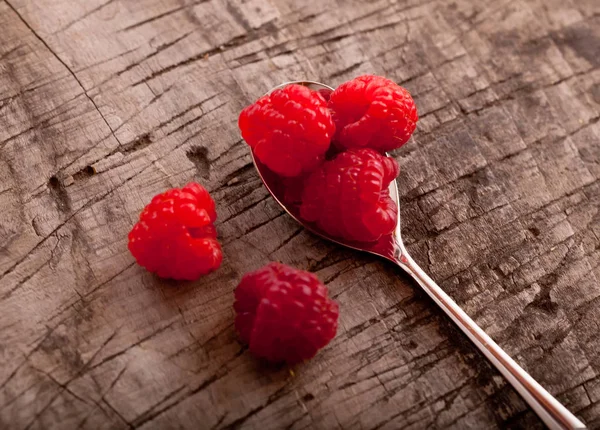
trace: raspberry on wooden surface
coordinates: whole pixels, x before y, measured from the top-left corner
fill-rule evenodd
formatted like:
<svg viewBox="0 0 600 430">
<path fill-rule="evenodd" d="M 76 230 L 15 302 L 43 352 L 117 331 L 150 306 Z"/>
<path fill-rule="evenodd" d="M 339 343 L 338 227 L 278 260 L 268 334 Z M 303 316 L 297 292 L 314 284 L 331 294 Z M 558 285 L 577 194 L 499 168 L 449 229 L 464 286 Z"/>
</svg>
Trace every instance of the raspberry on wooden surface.
<svg viewBox="0 0 600 430">
<path fill-rule="evenodd" d="M 358 242 L 368 242 L 375 241 L 383 235 L 391 233 L 395 228 L 397 220 L 397 205 L 390 197 L 388 187 L 398 174 L 399 170 L 397 163 L 393 158 L 384 156 L 371 149 L 351 149 L 338 154 L 333 160 L 327 161 L 308 177 L 303 189 L 299 215 L 303 220 L 314 223 L 321 229 L 332 236 Z"/>
<path fill-rule="evenodd" d="M 335 145 L 341 148 L 356 148 L 367 147 L 383 152 L 398 148 L 407 142 L 415 129 L 418 118 L 417 110 L 413 99 L 407 90 L 388 79 L 378 76 L 364 75 L 342 84 L 331 94 L 328 106 L 331 111 L 336 128 Z"/>
<path fill-rule="evenodd" d="M 283 264 L 274 262 L 244 276 L 235 291 L 235 302 L 234 307 L 236 314 L 235 325 L 242 341 L 249 345 L 250 352 L 271 362 L 297 363 L 311 358 L 335 337 L 339 311 L 337 303 L 329 298 L 327 288 L 311 273 L 293 268 Z"/>
<path fill-rule="evenodd" d="M 216 238 L 217 234 L 213 224 L 217 216 L 213 199 L 203 187 L 195 183 L 191 183 L 180 189 L 171 189 L 154 197 L 141 213 L 140 218 L 129 234 L 128 248 L 139 264 L 160 277 L 182 280 L 193 280 L 218 268 L 222 260 L 221 248 Z"/>
<path fill-rule="evenodd" d="M 313 169 L 321 162 L 330 145 L 335 129 L 326 101 L 320 93 L 300 85 L 292 84 L 264 96 L 241 112 L 238 123 L 242 136 L 252 149 L 255 156 L 272 171 L 282 176 L 291 177 Z"/>
</svg>

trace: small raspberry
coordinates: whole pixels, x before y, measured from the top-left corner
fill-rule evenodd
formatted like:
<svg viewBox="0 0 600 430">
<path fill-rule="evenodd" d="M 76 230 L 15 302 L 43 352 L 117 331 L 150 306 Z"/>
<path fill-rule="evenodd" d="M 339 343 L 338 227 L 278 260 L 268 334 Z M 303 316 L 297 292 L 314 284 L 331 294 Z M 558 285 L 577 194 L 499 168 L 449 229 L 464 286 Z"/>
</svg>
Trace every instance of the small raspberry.
<svg viewBox="0 0 600 430">
<path fill-rule="evenodd" d="M 418 118 L 416 106 L 409 92 L 392 81 L 382 77 L 370 75 L 365 75 L 354 79 L 339 86 L 331 95 L 329 105 L 336 128 L 336 145 L 345 148 L 353 148 L 368 147 L 383 152 L 398 148 L 407 142 L 415 129 Z"/>
<path fill-rule="evenodd" d="M 383 235 L 391 233 L 395 228 L 397 220 L 397 205 L 390 197 L 388 187 L 400 171 L 394 158 L 386 157 L 371 149 L 362 149 L 351 149 L 339 154 L 332 160 L 326 162 L 309 176 L 304 187 L 300 209 L 300 217 L 306 221 L 315 223 L 321 229 L 333 236 L 359 242 L 369 242 L 377 240 Z"/>
<path fill-rule="evenodd" d="M 193 280 L 218 268 L 222 260 L 222 254 L 213 223 L 216 219 L 215 204 L 207 191 L 202 186 L 191 182 L 182 189 L 172 189 L 154 197 L 141 213 L 140 218 L 129 234 L 128 248 L 139 264 L 160 277 L 184 280 Z"/>
<path fill-rule="evenodd" d="M 320 93 L 300 85 L 293 84 L 277 90 L 260 98 L 257 102 L 247 107 L 241 112 L 238 123 L 243 138 L 248 143 L 259 160 L 277 174 L 288 177 L 295 176 L 314 168 L 320 163 L 331 142 L 335 128 L 325 100 Z"/>
<path fill-rule="evenodd" d="M 258 270 L 245 275 L 235 290 L 235 300 L 234 308 L 236 312 L 235 326 L 243 342 L 247 343 L 252 353 L 273 362 L 297 363 L 311 358 L 334 338 L 337 330 L 337 321 L 339 312 L 337 303 L 328 298 L 328 289 L 313 274 L 278 263 L 271 263 Z"/>
</svg>

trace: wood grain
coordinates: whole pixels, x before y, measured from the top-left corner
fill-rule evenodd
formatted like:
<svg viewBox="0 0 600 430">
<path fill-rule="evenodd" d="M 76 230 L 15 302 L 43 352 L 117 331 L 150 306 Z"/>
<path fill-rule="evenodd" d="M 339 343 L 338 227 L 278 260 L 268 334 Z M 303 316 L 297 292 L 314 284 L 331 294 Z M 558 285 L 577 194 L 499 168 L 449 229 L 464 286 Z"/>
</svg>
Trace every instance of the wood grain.
<svg viewBox="0 0 600 430">
<path fill-rule="evenodd" d="M 258 179 L 235 123 L 242 107 L 273 86 L 293 79 L 314 79 L 334 86 L 361 73 L 383 74 L 407 87 L 416 99 L 421 119 L 412 141 L 394 154 L 400 163 L 403 233 L 413 256 L 509 354 L 592 428 L 600 428 L 600 3 L 594 0 L 430 0 L 321 0 L 0 0 L 0 359 L 0 425 L 5 429 L 202 428 L 369 428 L 538 428 L 542 425 L 513 390 L 403 273 L 382 261 L 325 243 L 297 226 L 268 195 Z M 253 359 L 237 340 L 232 324 L 232 292 L 243 273 L 274 259 L 316 272 L 341 304 L 339 335 L 315 360 L 293 368 L 267 366 Z M 126 249 L 126 236 L 144 205 L 156 193 L 191 180 L 202 182 L 216 197 L 225 259 L 219 271 L 191 284 L 161 281 L 136 265 Z"/>
</svg>

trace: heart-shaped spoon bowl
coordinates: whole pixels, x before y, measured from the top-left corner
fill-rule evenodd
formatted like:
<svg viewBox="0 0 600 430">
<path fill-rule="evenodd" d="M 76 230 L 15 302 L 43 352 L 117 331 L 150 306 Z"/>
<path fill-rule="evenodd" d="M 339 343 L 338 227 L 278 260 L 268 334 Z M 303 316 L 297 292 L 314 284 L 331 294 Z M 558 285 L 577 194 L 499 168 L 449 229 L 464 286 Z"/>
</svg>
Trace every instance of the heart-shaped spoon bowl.
<svg viewBox="0 0 600 430">
<path fill-rule="evenodd" d="M 385 235 L 375 242 L 355 242 L 332 236 L 313 223 L 306 222 L 300 218 L 298 207 L 293 205 L 289 205 L 285 203 L 284 192 L 284 184 L 278 176 L 267 167 L 252 153 L 252 159 L 258 173 L 267 189 L 272 196 L 289 215 L 308 230 L 315 234 L 335 243 L 354 249 L 371 253 L 385 258 L 396 263 L 401 254 L 402 243 L 400 234 L 400 210 L 397 183 L 395 180 L 390 183 L 389 188 L 389 192 L 390 196 L 397 205 L 398 215 L 397 225 L 394 231 L 390 234 Z M 309 81 L 296 81 L 280 85 L 272 89 L 271 91 L 293 84 L 302 85 L 316 91 L 323 91 L 321 90 L 333 91 L 333 88 L 317 82 Z"/>
</svg>

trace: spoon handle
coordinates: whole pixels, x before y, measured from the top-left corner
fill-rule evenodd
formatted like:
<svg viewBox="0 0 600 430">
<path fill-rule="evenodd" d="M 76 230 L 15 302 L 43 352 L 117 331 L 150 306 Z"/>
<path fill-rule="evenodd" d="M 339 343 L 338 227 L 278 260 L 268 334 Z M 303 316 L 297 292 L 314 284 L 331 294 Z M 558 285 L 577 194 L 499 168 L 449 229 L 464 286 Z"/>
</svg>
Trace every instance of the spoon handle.
<svg viewBox="0 0 600 430">
<path fill-rule="evenodd" d="M 558 429 L 586 429 L 585 425 L 570 412 L 528 374 L 495 343 L 432 279 L 424 272 L 406 252 L 403 246 L 400 246 L 399 254 L 396 258 L 398 264 L 413 277 L 426 292 L 458 326 L 511 384 L 551 430 Z"/>
</svg>

